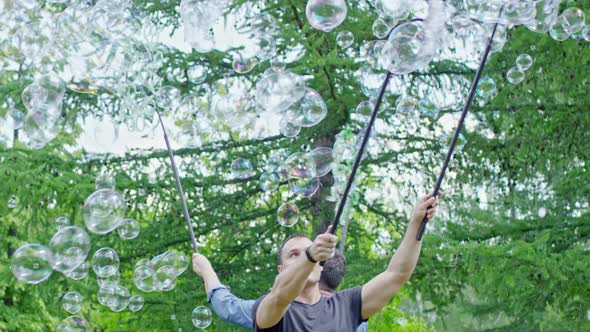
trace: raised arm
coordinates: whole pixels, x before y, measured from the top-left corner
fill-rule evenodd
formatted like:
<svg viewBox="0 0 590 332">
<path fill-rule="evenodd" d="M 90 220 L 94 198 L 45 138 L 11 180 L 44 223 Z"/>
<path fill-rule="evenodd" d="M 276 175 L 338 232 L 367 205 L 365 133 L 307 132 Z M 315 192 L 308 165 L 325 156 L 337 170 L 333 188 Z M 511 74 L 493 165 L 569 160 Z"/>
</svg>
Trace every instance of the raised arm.
<svg viewBox="0 0 590 332">
<path fill-rule="evenodd" d="M 430 221 L 434 217 L 438 204 L 437 200 L 430 194 L 419 199 L 415 207 L 404 237 L 400 245 L 391 260 L 387 269 L 363 286 L 362 291 L 362 315 L 363 319 L 367 319 L 384 307 L 410 278 L 416 266 L 420 253 L 422 242 L 416 240 L 416 235 L 425 214 Z"/>
<path fill-rule="evenodd" d="M 264 329 L 272 327 L 278 324 L 288 309 L 290 304 L 301 293 L 305 286 L 308 278 L 318 263 L 314 263 L 309 260 L 304 252 L 297 252 L 297 256 L 276 278 L 271 291 L 260 303 L 256 312 L 256 324 L 258 328 Z M 330 229 L 323 234 L 319 235 L 311 246 L 309 251 L 313 259 L 319 262 L 327 260 L 333 255 L 336 243 L 336 236 L 329 233 Z"/>
</svg>

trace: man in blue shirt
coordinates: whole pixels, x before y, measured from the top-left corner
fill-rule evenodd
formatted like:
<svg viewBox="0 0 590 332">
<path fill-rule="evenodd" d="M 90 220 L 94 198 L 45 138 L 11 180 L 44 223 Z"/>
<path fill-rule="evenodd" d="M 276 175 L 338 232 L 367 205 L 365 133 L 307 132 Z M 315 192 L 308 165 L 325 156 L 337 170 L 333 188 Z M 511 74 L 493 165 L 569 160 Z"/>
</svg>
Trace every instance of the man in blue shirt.
<svg viewBox="0 0 590 332">
<path fill-rule="evenodd" d="M 198 254 L 193 254 L 193 270 L 203 278 L 207 292 L 207 299 L 218 316 L 224 320 L 249 330 L 253 329 L 253 323 L 251 315 L 255 300 L 247 300 L 241 299 L 236 296 L 225 286 L 221 284 L 217 276 L 210 263 L 205 256 Z M 342 254 L 336 251 L 334 256 L 326 261 L 321 272 L 319 284 L 320 291 L 323 296 L 331 297 L 333 295 L 343 279 L 346 269 L 346 259 Z M 364 322 L 357 328 L 356 332 L 368 332 L 368 323 Z"/>
</svg>

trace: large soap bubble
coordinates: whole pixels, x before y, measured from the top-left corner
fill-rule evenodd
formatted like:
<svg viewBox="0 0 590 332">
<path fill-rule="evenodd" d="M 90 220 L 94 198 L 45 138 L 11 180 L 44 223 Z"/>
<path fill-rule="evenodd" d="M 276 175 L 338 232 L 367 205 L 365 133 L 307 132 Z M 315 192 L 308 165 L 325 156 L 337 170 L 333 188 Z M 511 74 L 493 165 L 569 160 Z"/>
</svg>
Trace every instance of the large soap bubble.
<svg viewBox="0 0 590 332">
<path fill-rule="evenodd" d="M 86 319 L 80 316 L 70 316 L 63 320 L 56 328 L 56 332 L 81 332 L 90 331 L 90 325 Z"/>
<path fill-rule="evenodd" d="M 305 82 L 302 77 L 293 73 L 286 71 L 281 72 L 272 72 L 260 79 L 256 86 L 256 101 L 257 109 L 262 112 L 267 111 L 275 113 L 283 112 L 305 95 L 306 91 Z"/>
<path fill-rule="evenodd" d="M 410 73 L 425 66 L 431 61 L 434 56 L 434 51 L 426 46 L 426 33 L 423 21 L 419 20 L 415 20 L 400 25 L 391 32 L 389 39 L 382 51 L 382 60 L 387 69 L 393 74 L 402 75 Z"/>
<path fill-rule="evenodd" d="M 39 244 L 32 243 L 23 245 L 15 251 L 11 259 L 11 271 L 18 280 L 31 284 L 38 284 L 48 279 L 53 272 L 50 263 L 51 252 L 49 248 Z"/>
<path fill-rule="evenodd" d="M 277 213 L 277 218 L 280 225 L 287 227 L 291 227 L 295 225 L 299 219 L 299 209 L 294 203 L 288 202 L 283 204 L 278 208 Z"/>
<path fill-rule="evenodd" d="M 120 312 L 124 310 L 128 305 L 130 300 L 130 293 L 128 289 L 122 286 L 118 285 L 114 287 L 113 286 L 114 292 L 114 301 L 109 306 L 110 309 L 115 312 Z"/>
<path fill-rule="evenodd" d="M 108 189 L 101 189 L 96 191 L 86 199 L 83 209 L 83 215 L 86 227 L 93 233 L 98 234 L 105 234 L 110 232 L 119 227 L 123 220 L 125 212 L 126 204 L 124 197 L 116 191 Z"/>
<path fill-rule="evenodd" d="M 324 119 L 328 112 L 327 106 L 322 97 L 318 92 L 308 87 L 304 96 L 288 108 L 286 113 L 289 123 L 302 127 L 311 127 L 316 125 Z"/>
<path fill-rule="evenodd" d="M 133 272 L 133 281 L 135 286 L 142 291 L 147 292 L 151 292 L 157 290 L 155 284 L 154 275 L 155 273 L 153 269 L 151 265 L 142 265 L 136 266 Z"/>
<path fill-rule="evenodd" d="M 306 14 L 308 22 L 316 29 L 321 31 L 328 32 L 340 25 L 345 20 L 347 13 L 347 6 L 345 0 L 309 0 L 306 7 Z"/>
<path fill-rule="evenodd" d="M 150 262 L 151 266 L 156 270 L 163 266 L 169 266 L 174 268 L 176 276 L 180 275 L 187 269 L 189 265 L 189 261 L 187 257 L 182 253 L 176 250 L 169 250 L 164 253 L 153 258 Z"/>
<path fill-rule="evenodd" d="M 119 257 L 116 251 L 111 248 L 106 247 L 100 249 L 96 251 L 92 259 L 92 267 L 97 276 L 104 277 L 108 277 L 113 275 L 117 273 L 119 268 Z"/>
<path fill-rule="evenodd" d="M 77 292 L 73 291 L 65 294 L 62 299 L 63 309 L 72 314 L 74 314 L 78 312 L 81 308 L 83 303 L 83 299 L 82 296 Z"/>
<path fill-rule="evenodd" d="M 51 258 L 52 268 L 67 275 L 83 263 L 87 258 L 90 247 L 90 238 L 86 232 L 82 228 L 75 226 L 69 226 L 63 228 L 54 235 L 50 241 L 49 246 L 52 253 Z"/>
<path fill-rule="evenodd" d="M 167 265 L 163 265 L 155 270 L 154 277 L 155 283 L 155 287 L 159 290 L 164 291 L 168 291 L 174 288 L 176 284 L 176 270 L 174 267 Z"/>
<path fill-rule="evenodd" d="M 212 314 L 211 310 L 207 307 L 203 306 L 198 306 L 193 310 L 192 315 L 192 323 L 193 323 L 195 327 L 202 329 L 206 328 L 211 324 L 212 320 Z"/>
</svg>

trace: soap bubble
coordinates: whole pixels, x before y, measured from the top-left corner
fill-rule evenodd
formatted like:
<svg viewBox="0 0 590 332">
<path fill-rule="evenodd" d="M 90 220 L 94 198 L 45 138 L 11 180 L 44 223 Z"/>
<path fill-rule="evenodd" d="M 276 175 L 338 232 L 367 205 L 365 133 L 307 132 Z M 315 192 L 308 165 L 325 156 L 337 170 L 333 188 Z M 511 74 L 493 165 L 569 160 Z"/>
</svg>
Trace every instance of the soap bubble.
<svg viewBox="0 0 590 332">
<path fill-rule="evenodd" d="M 202 65 L 193 65 L 188 69 L 187 73 L 189 81 L 195 84 L 200 84 L 204 82 L 207 78 L 208 74 L 207 69 L 208 68 Z"/>
<path fill-rule="evenodd" d="M 83 303 L 83 299 L 82 296 L 77 292 L 73 291 L 65 294 L 62 299 L 62 303 L 64 310 L 65 310 L 70 313 L 73 314 L 77 313 L 81 308 Z"/>
<path fill-rule="evenodd" d="M 201 329 L 205 329 L 206 328 L 211 324 L 212 320 L 212 314 L 211 310 L 207 307 L 203 306 L 197 306 L 192 312 L 192 322 L 194 326 Z"/>
<path fill-rule="evenodd" d="M 233 161 L 231 167 L 231 172 L 233 177 L 237 179 L 246 179 L 254 175 L 255 173 L 253 167 L 251 163 L 248 159 L 242 158 L 238 158 Z"/>
<path fill-rule="evenodd" d="M 492 97 L 496 92 L 496 84 L 494 80 L 492 78 L 488 77 L 484 77 L 478 83 L 476 91 L 477 95 L 485 99 Z"/>
<path fill-rule="evenodd" d="M 151 266 L 154 270 L 158 270 L 161 266 L 167 266 L 172 267 L 175 271 L 175 275 L 178 276 L 184 272 L 189 266 L 189 261 L 187 257 L 182 253 L 176 250 L 169 250 L 164 253 L 155 257 L 149 262 L 148 266 Z M 142 264 L 148 264 L 147 263 Z"/>
<path fill-rule="evenodd" d="M 407 116 L 414 117 L 417 113 L 419 109 L 419 102 L 416 98 L 409 96 L 400 96 L 396 101 L 396 108 L 397 114 Z"/>
<path fill-rule="evenodd" d="M 104 288 L 100 288 L 97 294 L 97 298 L 100 304 L 105 305 L 103 306 L 108 306 L 112 305 L 115 301 L 115 289 L 112 287 L 108 287 Z"/>
<path fill-rule="evenodd" d="M 266 161 L 264 169 L 268 172 L 273 172 L 277 170 L 283 162 L 284 161 L 284 157 L 279 152 L 275 151 L 272 151 L 270 155 Z"/>
<path fill-rule="evenodd" d="M 428 42 L 423 21 L 411 21 L 399 25 L 391 32 L 389 38 L 382 51 L 382 60 L 384 65 L 392 74 L 403 75 L 410 73 L 426 66 L 433 58 L 435 54 L 434 49 Z"/>
<path fill-rule="evenodd" d="M 17 207 L 19 202 L 19 201 L 17 197 L 13 197 L 8 200 L 7 205 L 8 208 L 13 209 Z"/>
<path fill-rule="evenodd" d="M 130 301 L 130 293 L 128 289 L 122 286 L 118 285 L 114 287 L 113 286 L 114 292 L 114 301 L 108 306 L 112 311 L 116 312 L 120 312 L 124 310 L 126 308 Z"/>
<path fill-rule="evenodd" d="M 526 54 L 522 54 L 517 57 L 516 62 L 517 67 L 524 71 L 528 70 L 532 65 L 533 63 L 533 59 L 530 55 Z"/>
<path fill-rule="evenodd" d="M 567 27 L 569 24 L 562 15 L 557 20 L 555 24 L 551 27 L 550 31 L 550 35 L 554 40 L 562 42 L 566 40 L 570 37 L 571 33 L 571 29 Z"/>
<path fill-rule="evenodd" d="M 354 42 L 354 37 L 353 33 L 347 30 L 338 33 L 336 40 L 337 45 L 343 49 L 345 49 L 351 46 Z"/>
<path fill-rule="evenodd" d="M 461 152 L 464 148 L 466 144 L 466 140 L 463 134 L 459 133 L 456 143 L 454 152 L 457 153 Z M 451 143 L 454 136 L 454 133 L 450 133 L 446 135 L 441 139 L 440 143 L 444 149 L 446 149 L 450 148 Z"/>
<path fill-rule="evenodd" d="M 390 28 L 381 18 L 377 18 L 374 22 L 372 26 L 373 35 L 379 39 L 382 39 L 387 37 L 389 33 L 390 29 Z"/>
<path fill-rule="evenodd" d="M 97 276 L 104 277 L 112 276 L 118 272 L 119 266 L 119 257 L 116 251 L 111 248 L 105 247 L 96 251 L 92 259 L 92 267 Z"/>
<path fill-rule="evenodd" d="M 525 72 L 519 68 L 518 67 L 514 67 L 510 69 L 509 69 L 506 75 L 507 80 L 512 84 L 518 84 L 522 82 L 524 80 L 525 76 Z"/>
<path fill-rule="evenodd" d="M 320 186 L 320 179 L 316 176 L 311 178 L 305 177 L 290 177 L 288 182 L 290 186 L 291 191 L 295 193 L 304 197 L 310 197 L 314 195 L 318 191 Z"/>
<path fill-rule="evenodd" d="M 431 101 L 428 97 L 425 97 L 419 100 L 419 110 L 422 115 L 435 119 L 438 115 L 440 111 L 436 105 L 436 104 Z"/>
<path fill-rule="evenodd" d="M 305 82 L 302 77 L 293 73 L 286 71 L 280 72 L 273 72 L 261 78 L 256 85 L 256 102 L 257 108 L 260 112 L 269 111 L 267 112 L 278 113 L 283 112 L 305 95 L 306 91 Z"/>
<path fill-rule="evenodd" d="M 409 15 L 410 11 L 411 5 L 407 0 L 398 0 L 394 1 L 388 0 L 375 0 L 374 5 L 377 12 L 381 17 L 387 17 L 396 20 L 400 20 L 405 18 Z"/>
<path fill-rule="evenodd" d="M 87 320 L 82 317 L 78 316 L 70 316 L 63 320 L 56 328 L 56 332 L 81 332 L 90 331 L 90 326 Z"/>
<path fill-rule="evenodd" d="M 257 33 L 254 39 L 257 45 L 256 57 L 262 61 L 270 59 L 276 55 L 276 44 L 275 40 L 273 36 L 267 33 Z"/>
<path fill-rule="evenodd" d="M 182 99 L 180 90 L 178 88 L 171 86 L 164 86 L 159 89 L 155 95 L 155 100 L 157 105 L 162 108 L 166 110 L 176 110 L 180 104 Z"/>
<path fill-rule="evenodd" d="M 56 218 L 55 223 L 56 223 L 56 227 L 58 231 L 70 225 L 70 221 L 68 217 L 63 216 L 61 217 Z"/>
<path fill-rule="evenodd" d="M 295 225 L 299 219 L 299 209 L 294 203 L 289 202 L 281 204 L 277 211 L 277 218 L 280 225 L 287 227 L 291 227 Z"/>
<path fill-rule="evenodd" d="M 317 173 L 314 159 L 310 155 L 301 152 L 297 152 L 289 156 L 277 170 L 277 172 L 282 179 L 286 180 L 292 177 L 301 178 L 311 178 L 317 176 Z"/>
<path fill-rule="evenodd" d="M 60 77 L 54 74 L 48 74 L 39 77 L 30 85 L 24 89 L 22 95 L 23 105 L 29 110 L 35 110 L 52 106 L 61 110 L 62 101 L 65 94 L 65 83 Z"/>
<path fill-rule="evenodd" d="M 52 252 L 50 260 L 51 264 L 54 269 L 67 275 L 85 261 L 88 255 L 90 248 L 90 238 L 86 232 L 82 228 L 75 226 L 68 226 L 57 232 L 52 238 L 48 246 Z"/>
<path fill-rule="evenodd" d="M 257 62 L 256 58 L 248 58 L 237 55 L 238 56 L 235 56 L 232 63 L 232 67 L 235 72 L 239 74 L 244 74 L 249 72 L 254 69 L 258 62 Z"/>
<path fill-rule="evenodd" d="M 544 218 L 547 214 L 547 209 L 544 207 L 540 207 L 538 211 L 538 215 L 540 218 Z"/>
<path fill-rule="evenodd" d="M 589 25 L 585 27 L 584 28 L 582 31 L 582 35 L 583 39 L 590 42 L 590 25 Z"/>
<path fill-rule="evenodd" d="M 95 183 L 96 183 L 96 190 L 105 189 L 115 190 L 116 181 L 113 175 L 109 173 L 105 172 L 97 176 Z"/>
<path fill-rule="evenodd" d="M 275 172 L 264 172 L 261 176 L 259 180 L 260 186 L 263 191 L 270 192 L 275 191 L 279 186 L 280 179 L 277 173 Z"/>
<path fill-rule="evenodd" d="M 325 32 L 329 32 L 338 26 L 345 20 L 347 13 L 347 6 L 345 0 L 309 0 L 306 7 L 306 16 L 308 21 L 312 26 L 314 28 Z"/>
<path fill-rule="evenodd" d="M 93 233 L 98 234 L 106 234 L 119 227 L 123 220 L 126 207 L 126 203 L 124 197 L 116 191 L 107 189 L 101 189 L 96 191 L 86 199 L 83 209 L 83 215 L 86 227 Z"/>
<path fill-rule="evenodd" d="M 289 122 L 290 123 L 296 126 L 303 127 L 311 127 L 316 125 L 326 117 L 328 111 L 327 106 L 322 97 L 318 92 L 311 88 L 307 88 L 305 95 L 287 109 L 286 115 Z"/>
<path fill-rule="evenodd" d="M 320 177 L 324 176 L 330 172 L 332 168 L 332 164 L 335 159 L 333 153 L 333 149 L 328 147 L 317 147 L 307 154 L 313 159 L 315 166 L 317 176 Z"/>
<path fill-rule="evenodd" d="M 355 111 L 357 115 L 359 115 L 362 120 L 368 120 L 372 114 L 373 111 L 375 106 L 371 101 L 367 100 L 362 102 L 358 104 Z"/>
<path fill-rule="evenodd" d="M 133 219 L 124 219 L 121 224 L 117 230 L 118 233 L 121 238 L 124 239 L 128 240 L 136 238 L 139 234 L 141 229 L 141 226 L 139 222 Z"/>
<path fill-rule="evenodd" d="M 465 8 L 469 16 L 475 19 L 482 20 L 487 23 L 493 23 L 498 22 L 505 25 L 516 25 L 525 23 L 535 18 L 536 10 L 536 1 L 507 1 L 501 0 L 485 1 L 481 1 L 465 1 Z M 500 16 L 500 10 L 502 13 Z"/>
<path fill-rule="evenodd" d="M 114 287 L 119 284 L 120 280 L 120 276 L 119 272 L 116 272 L 116 273 L 110 276 L 105 277 L 97 276 L 96 280 L 100 288 Z"/>
<path fill-rule="evenodd" d="M 562 13 L 560 17 L 563 18 L 563 28 L 571 34 L 577 33 L 582 30 L 585 26 L 585 15 L 583 11 L 578 8 L 573 7 L 569 8 Z"/>
<path fill-rule="evenodd" d="M 77 267 L 69 273 L 66 276 L 74 280 L 81 280 L 87 277 L 89 269 L 89 265 L 87 262 L 83 262 Z"/>
<path fill-rule="evenodd" d="M 145 292 L 151 292 L 156 290 L 155 282 L 154 277 L 154 271 L 152 267 L 148 265 L 141 265 L 135 267 L 133 274 L 133 281 L 135 286 L 139 289 Z"/>
<path fill-rule="evenodd" d="M 279 132 L 286 137 L 293 138 L 297 136 L 301 131 L 301 126 L 298 126 L 290 122 L 287 117 L 283 117 L 279 122 Z"/>
<path fill-rule="evenodd" d="M 34 149 L 41 149 L 58 136 L 61 129 L 62 111 L 62 105 L 54 105 L 50 104 L 32 108 L 27 114 L 20 131 L 19 140 L 29 148 Z"/>
<path fill-rule="evenodd" d="M 360 52 L 361 57 L 365 59 L 370 65 L 376 69 L 382 68 L 385 63 L 382 60 L 383 53 L 387 44 L 387 40 L 377 40 L 371 41 L 366 43 L 361 47 Z M 368 72 L 366 69 L 363 71 Z M 382 82 L 382 79 L 379 80 Z M 360 70 L 364 68 L 358 69 Z"/>
<path fill-rule="evenodd" d="M 135 295 L 130 298 L 128 306 L 131 312 L 136 312 L 142 309 L 144 305 L 144 299 L 142 296 L 138 295 Z"/>
<path fill-rule="evenodd" d="M 546 1 L 539 1 L 537 4 L 536 16 L 531 20 L 525 23 L 527 28 L 534 32 L 541 33 L 545 33 L 549 32 L 550 28 L 554 25 L 558 18 L 558 12 L 559 8 L 556 6 L 547 10 L 544 8 L 547 3 Z"/>
<path fill-rule="evenodd" d="M 11 259 L 11 271 L 18 280 L 30 284 L 38 284 L 48 279 L 51 275 L 53 271 L 50 264 L 51 252 L 49 248 L 39 244 L 32 243 L 23 245 L 15 251 Z"/>
<path fill-rule="evenodd" d="M 154 275 L 155 287 L 159 290 L 165 291 L 170 290 L 175 287 L 176 279 L 176 270 L 173 266 L 165 265 L 157 269 Z"/>
</svg>

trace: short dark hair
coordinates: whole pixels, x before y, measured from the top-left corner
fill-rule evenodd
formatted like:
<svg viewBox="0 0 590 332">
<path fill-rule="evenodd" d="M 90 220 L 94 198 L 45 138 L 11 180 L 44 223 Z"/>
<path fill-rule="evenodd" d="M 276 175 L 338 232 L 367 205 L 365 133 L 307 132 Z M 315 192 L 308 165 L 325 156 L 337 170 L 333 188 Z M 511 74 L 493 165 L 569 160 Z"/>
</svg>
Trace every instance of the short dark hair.
<svg viewBox="0 0 590 332">
<path fill-rule="evenodd" d="M 335 292 L 338 287 L 342 281 L 346 272 L 346 259 L 344 255 L 337 250 L 336 249 L 334 256 L 324 262 L 323 269 L 320 276 L 319 285 L 320 289 L 332 292 Z"/>
<path fill-rule="evenodd" d="M 292 239 L 297 238 L 307 238 L 304 234 L 298 233 L 291 235 L 284 240 L 279 248 L 278 253 L 277 251 L 278 259 L 278 264 L 281 265 L 282 263 L 282 253 L 283 249 L 287 242 L 288 242 Z"/>
</svg>

